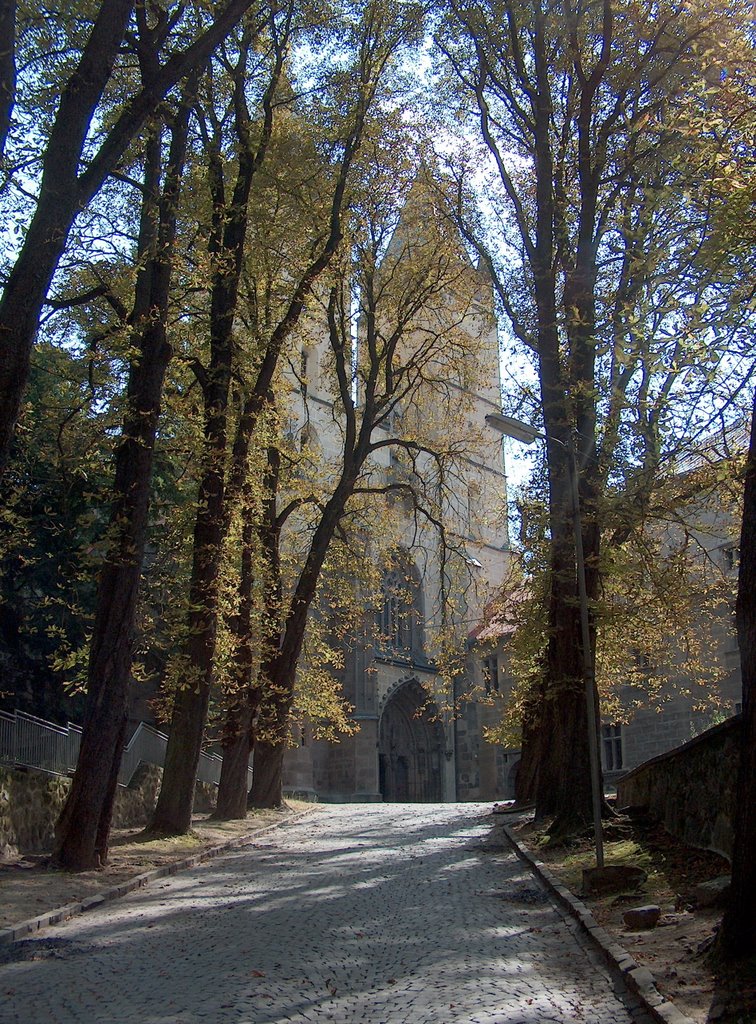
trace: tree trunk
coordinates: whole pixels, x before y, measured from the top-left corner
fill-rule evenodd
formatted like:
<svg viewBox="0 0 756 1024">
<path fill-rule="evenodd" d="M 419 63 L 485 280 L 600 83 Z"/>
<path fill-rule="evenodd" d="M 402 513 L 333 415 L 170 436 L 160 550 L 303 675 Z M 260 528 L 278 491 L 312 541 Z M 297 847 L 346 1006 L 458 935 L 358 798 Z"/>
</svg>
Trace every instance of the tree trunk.
<svg viewBox="0 0 756 1024">
<path fill-rule="evenodd" d="M 740 759 L 735 810 L 731 887 L 719 940 L 720 948 L 728 959 L 742 959 L 756 955 L 756 394 L 745 481 L 743 515 L 740 542 L 740 561 L 736 615 L 742 674 L 743 706 L 740 745 Z"/>
<path fill-rule="evenodd" d="M 539 767 L 543 756 L 541 745 L 543 734 L 540 724 L 540 712 L 543 694 L 542 681 L 534 686 L 535 691 L 526 703 L 523 715 L 521 738 L 521 755 L 515 782 L 515 798 L 518 804 L 536 803 Z"/>
<path fill-rule="evenodd" d="M 121 759 L 121 753 L 125 744 L 127 719 L 124 715 L 121 732 L 116 741 L 115 749 L 116 755 L 112 759 L 102 808 L 98 820 L 95 847 L 96 858 L 100 864 L 105 865 L 108 859 L 109 847 L 109 839 L 115 803 Z M 71 832 L 75 831 L 72 827 Z"/>
<path fill-rule="evenodd" d="M 136 338 L 140 357 L 131 364 L 128 388 L 128 409 L 117 454 L 111 527 L 113 540 L 101 575 L 88 669 L 88 699 L 77 766 L 69 795 L 57 825 L 54 859 L 69 870 L 87 870 L 104 865 L 126 726 L 139 586 L 146 543 L 154 446 L 158 426 L 164 378 L 171 355 L 166 330 L 178 198 L 186 150 L 190 103 L 185 98 L 177 113 L 172 136 L 166 181 L 162 196 L 158 195 L 161 158 L 161 133 L 155 132 L 147 151 L 145 178 L 145 202 L 142 211 L 139 252 L 149 257 L 138 277 L 133 317 L 141 332 Z"/>
<path fill-rule="evenodd" d="M 557 685 L 552 685 L 544 704 L 541 743 L 548 743 L 549 751 L 546 757 L 543 745 L 536 792 L 537 819 L 556 814 L 554 832 L 564 835 L 592 821 L 591 781 L 590 782 L 585 693 L 582 677 L 578 676 L 570 680 L 561 673 Z"/>
<path fill-rule="evenodd" d="M 540 357 L 541 388 L 547 437 L 551 539 L 549 586 L 549 637 L 545 655 L 542 705 L 539 710 L 540 736 L 536 744 L 540 757 L 536 790 L 536 818 L 558 815 L 556 830 L 564 833 L 581 828 L 592 819 L 591 777 L 589 760 L 584 671 L 570 472 L 570 439 L 563 376 L 555 331 L 543 329 Z"/>
<path fill-rule="evenodd" d="M 71 789 L 56 827 L 56 841 L 53 857 L 54 862 L 65 869 L 75 871 L 99 869 L 106 863 L 108 851 L 108 839 L 121 756 L 126 730 L 126 715 L 124 709 L 112 706 L 108 701 L 112 713 L 89 716 L 85 719 L 84 732 L 90 737 L 86 747 L 82 745 Z"/>
<path fill-rule="evenodd" d="M 245 101 L 247 39 L 235 75 L 235 127 L 238 139 L 238 166 L 231 201 L 225 198 L 223 156 L 218 139 L 208 149 L 208 178 L 216 212 L 208 247 L 213 266 L 210 305 L 210 367 L 199 376 L 203 388 L 205 447 L 194 534 L 192 575 L 190 587 L 189 638 L 185 654 L 187 681 L 175 696 L 161 790 L 149 830 L 161 834 L 183 834 L 190 829 L 196 779 L 214 676 L 214 664 L 218 623 L 218 586 L 226 539 L 235 501 L 244 489 L 248 448 L 260 408 L 259 402 L 246 403 L 234 447 L 231 486 L 227 489 L 226 472 L 229 392 L 234 361 L 235 343 L 233 334 L 246 238 L 249 200 L 253 179 L 263 160 L 273 125 L 272 98 L 283 67 L 283 54 L 279 52 L 264 98 L 265 119 L 262 138 L 255 153 L 251 148 L 249 115 Z"/>
<path fill-rule="evenodd" d="M 196 778 L 202 746 L 209 702 L 210 687 L 205 678 L 197 682 L 196 688 L 188 687 L 178 692 L 175 699 L 171 720 L 169 738 L 163 770 L 163 778 L 156 808 L 146 831 L 158 835 L 182 835 L 190 832 L 196 784 Z M 212 660 L 203 659 L 205 676 L 212 671 Z"/>
<path fill-rule="evenodd" d="M 55 860 L 68 870 L 85 870 L 102 866 L 104 853 L 102 837 L 112 816 L 112 799 L 122 751 L 126 721 L 133 654 L 138 591 L 145 548 L 154 439 L 159 413 L 160 393 L 170 350 L 166 344 L 157 353 L 142 349 L 144 357 L 137 374 L 151 393 L 150 400 L 141 387 L 139 397 L 131 395 L 137 406 L 124 424 L 125 437 L 118 450 L 115 490 L 117 496 L 111 524 L 118 533 L 101 575 L 88 669 L 88 698 L 76 774 L 56 831 Z"/>
<path fill-rule="evenodd" d="M 534 25 L 533 47 L 536 94 L 534 98 L 534 155 L 536 178 L 536 242 L 531 254 L 537 313 L 537 347 L 542 405 L 546 436 L 549 489 L 549 521 L 551 532 L 549 615 L 549 638 L 544 661 L 543 701 L 539 716 L 540 736 L 536 744 L 540 757 L 536 790 L 536 817 L 560 814 L 562 828 L 572 818 L 576 826 L 591 817 L 591 808 L 585 701 L 579 694 L 583 678 L 570 475 L 571 430 L 573 421 L 569 404 L 569 376 L 560 339 L 555 254 L 558 214 L 551 130 L 552 104 L 546 18 L 538 5 Z"/>
<path fill-rule="evenodd" d="M 208 444 L 195 524 L 192 575 L 189 594 L 190 610 L 188 616 L 189 637 L 185 653 L 186 678 L 174 701 L 160 793 L 148 830 L 161 835 L 180 835 L 190 831 L 197 775 L 214 675 L 214 661 L 218 622 L 218 589 L 225 530 L 225 491 L 222 465 L 225 452 L 226 406 L 230 374 L 223 373 L 224 396 L 218 386 L 211 393 L 219 397 L 216 405 L 206 396 Z"/>
<path fill-rule="evenodd" d="M 204 391 L 205 419 L 205 448 L 194 532 L 188 620 L 189 637 L 184 654 L 185 678 L 174 699 L 162 783 L 156 807 L 148 830 L 163 835 L 179 835 L 188 832 L 191 826 L 197 770 L 202 749 L 211 691 L 214 681 L 214 664 L 218 625 L 218 589 L 229 516 L 224 467 L 226 459 L 228 404 L 233 351 L 231 327 L 235 305 L 235 298 L 220 316 L 215 315 L 220 302 L 214 295 L 211 323 L 212 366 Z M 217 286 L 226 303 L 235 293 L 236 285 L 227 281 Z"/>
<path fill-rule="evenodd" d="M 281 807 L 283 803 L 282 782 L 282 775 L 283 763 L 286 747 L 285 742 L 277 742 L 273 743 L 259 740 L 255 742 L 253 761 L 253 782 L 248 801 L 248 807 L 265 809 Z"/>
<path fill-rule="evenodd" d="M 248 766 L 254 740 L 254 731 L 259 704 L 259 689 L 253 685 L 254 646 L 252 614 L 254 603 L 254 587 L 255 581 L 253 547 L 255 535 L 261 528 L 254 520 L 247 500 L 242 531 L 242 549 L 238 604 L 238 611 L 233 624 L 236 646 L 234 657 L 234 687 L 238 697 L 237 702 L 228 710 L 221 743 L 223 759 L 214 818 L 218 820 L 242 819 L 246 816 L 248 788 Z M 278 477 L 279 462 L 278 453 L 268 448 L 268 486 L 273 486 L 265 505 L 270 511 L 263 519 L 275 518 L 276 500 L 275 487 Z M 267 589 L 273 584 L 276 601 L 280 600 L 280 570 L 277 543 L 268 564 L 268 572 L 275 574 L 275 580 L 266 580 Z"/>
<path fill-rule="evenodd" d="M 253 745 L 255 708 L 251 699 L 247 698 L 239 705 L 228 712 L 224 729 L 225 733 L 222 743 L 223 762 L 218 790 L 216 809 L 212 817 L 220 821 L 242 819 L 246 817 L 247 809 L 249 760 Z"/>
</svg>

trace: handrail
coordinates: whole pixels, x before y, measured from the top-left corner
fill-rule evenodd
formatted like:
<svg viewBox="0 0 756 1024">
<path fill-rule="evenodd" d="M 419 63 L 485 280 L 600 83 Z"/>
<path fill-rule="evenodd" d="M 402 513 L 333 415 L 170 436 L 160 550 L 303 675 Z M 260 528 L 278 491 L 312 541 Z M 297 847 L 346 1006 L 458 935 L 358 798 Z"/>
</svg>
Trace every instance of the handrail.
<svg viewBox="0 0 756 1024">
<path fill-rule="evenodd" d="M 33 767 L 57 774 L 68 775 L 76 768 L 82 727 L 72 723 L 62 726 L 22 711 L 6 712 L 0 710 L 0 763 Z M 141 721 L 124 747 L 118 778 L 119 786 L 128 786 L 140 762 L 163 766 L 168 735 Z M 197 780 L 218 785 L 223 758 L 217 754 L 201 752 L 197 773 Z M 248 771 L 248 783 L 251 787 L 251 767 Z"/>
</svg>

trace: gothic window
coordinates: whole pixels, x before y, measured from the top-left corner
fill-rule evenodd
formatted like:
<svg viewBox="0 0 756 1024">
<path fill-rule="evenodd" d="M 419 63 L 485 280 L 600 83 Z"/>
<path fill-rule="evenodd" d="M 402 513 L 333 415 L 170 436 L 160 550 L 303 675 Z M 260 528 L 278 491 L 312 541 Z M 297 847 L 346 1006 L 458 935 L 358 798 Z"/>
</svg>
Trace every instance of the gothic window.
<svg viewBox="0 0 756 1024">
<path fill-rule="evenodd" d="M 486 694 L 499 693 L 499 674 L 498 659 L 496 655 L 491 655 L 483 659 L 482 664 L 483 679 Z"/>
<path fill-rule="evenodd" d="M 409 571 L 397 568 L 389 572 L 384 579 L 382 603 L 378 615 L 378 622 L 381 646 L 399 652 L 407 652 L 421 647 L 419 632 L 419 585 Z"/>
<path fill-rule="evenodd" d="M 383 599 L 380 622 L 381 637 L 386 646 L 395 650 L 408 650 L 412 648 L 412 601 L 407 582 L 399 571 L 393 571 L 385 579 L 383 589 Z"/>
<path fill-rule="evenodd" d="M 602 756 L 603 768 L 607 771 L 620 770 L 623 766 L 622 735 L 622 726 L 618 724 L 602 725 L 601 732 Z"/>
</svg>

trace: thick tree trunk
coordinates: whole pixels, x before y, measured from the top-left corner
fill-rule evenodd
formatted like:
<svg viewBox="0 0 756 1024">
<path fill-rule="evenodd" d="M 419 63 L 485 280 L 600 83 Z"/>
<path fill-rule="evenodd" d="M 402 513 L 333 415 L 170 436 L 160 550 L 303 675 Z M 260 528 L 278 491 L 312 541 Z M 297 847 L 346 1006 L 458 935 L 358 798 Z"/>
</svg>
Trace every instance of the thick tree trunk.
<svg viewBox="0 0 756 1024">
<path fill-rule="evenodd" d="M 538 741 L 540 756 L 536 794 L 536 817 L 556 816 L 555 833 L 565 834 L 581 828 L 592 820 L 592 798 L 584 654 L 581 635 L 581 613 L 576 584 L 575 548 L 568 520 L 568 510 L 564 509 L 561 519 L 552 519 L 552 540 L 550 634 L 547 646 L 542 706 L 539 710 L 541 735 Z M 598 731 L 598 719 L 592 726 Z"/>
<path fill-rule="evenodd" d="M 57 825 L 57 838 L 53 858 L 56 863 L 69 870 L 94 870 L 103 866 L 107 859 L 109 833 L 120 762 L 120 755 L 125 738 L 126 724 L 126 713 L 116 707 L 105 720 L 103 716 L 92 716 L 85 723 L 85 732 L 99 739 L 100 743 L 90 741 L 80 754 L 71 790 Z M 100 722 L 104 726 L 100 732 L 97 727 Z M 103 765 L 109 766 L 104 772 Z"/>
<path fill-rule="evenodd" d="M 252 616 L 254 601 L 254 585 L 255 581 L 253 548 L 254 538 L 259 526 L 253 521 L 248 502 L 242 532 L 242 552 L 237 615 L 234 622 L 236 648 L 234 658 L 234 681 L 238 700 L 227 712 L 221 743 L 223 759 L 214 818 L 218 820 L 242 819 L 246 816 L 248 787 L 248 766 L 254 740 L 254 729 L 259 703 L 259 691 L 253 684 L 254 661 Z M 273 562 L 268 565 L 269 571 L 275 573 L 275 594 L 280 598 L 280 569 L 278 565 L 276 544 Z M 267 503 L 275 520 L 276 497 L 274 489 Z M 273 481 L 277 480 L 279 459 L 276 452 Z M 269 450 L 269 478 L 271 451 Z"/>
<path fill-rule="evenodd" d="M 296 667 L 301 641 L 292 659 L 297 637 L 289 631 L 287 642 L 285 630 L 280 651 L 274 653 L 271 660 L 261 666 L 258 687 L 260 698 L 259 726 L 254 741 L 252 786 L 247 799 L 248 808 L 263 808 L 279 807 L 283 801 L 283 762 L 288 743 L 289 714 L 293 705 Z"/>
<path fill-rule="evenodd" d="M 537 312 L 539 373 L 543 414 L 546 434 L 549 487 L 549 519 L 551 536 L 549 615 L 549 639 L 544 661 L 543 702 L 539 712 L 539 737 L 536 745 L 540 757 L 536 790 L 536 817 L 560 814 L 562 827 L 570 817 L 576 826 L 590 819 L 591 809 L 585 702 L 580 696 L 582 666 L 574 536 L 572 528 L 572 496 L 569 467 L 572 418 L 569 403 L 569 380 L 560 338 L 555 260 L 556 226 L 558 215 L 551 130 L 552 104 L 546 18 L 538 6 L 534 24 L 533 46 L 536 93 L 534 100 L 534 151 L 536 178 L 536 243 L 531 254 Z"/>
<path fill-rule="evenodd" d="M 249 199 L 254 175 L 261 165 L 273 126 L 272 99 L 283 65 L 283 54 L 279 53 L 264 99 L 265 119 L 262 139 L 256 152 L 251 149 L 249 116 L 245 101 L 246 63 L 243 53 L 236 70 L 234 84 L 237 95 L 235 124 L 239 145 L 239 160 L 231 202 L 225 198 L 223 159 L 219 140 L 208 150 L 208 178 L 216 212 L 208 247 L 213 266 L 210 306 L 210 366 L 200 377 L 203 388 L 205 424 L 205 453 L 194 534 L 192 577 L 190 586 L 189 639 L 185 654 L 187 681 L 175 696 L 161 790 L 149 830 L 162 834 L 183 834 L 190 829 L 196 779 L 214 676 L 214 666 L 218 621 L 218 589 L 224 546 L 235 502 L 244 489 L 248 448 L 261 404 L 256 402 L 246 404 L 234 446 L 231 483 L 227 493 L 226 472 L 229 392 L 234 361 L 235 344 L 233 334 L 246 237 Z"/>
<path fill-rule="evenodd" d="M 100 864 L 106 864 L 108 857 L 110 832 L 114 810 L 122 752 L 126 738 L 126 717 L 124 716 L 122 730 L 116 741 L 115 747 L 116 755 L 112 759 L 103 805 L 99 817 L 95 845 L 95 852 Z"/>
<path fill-rule="evenodd" d="M 557 335 L 553 327 L 548 329 L 553 293 L 550 288 L 544 306 L 540 364 L 542 397 L 547 436 L 551 539 L 549 587 L 549 636 L 544 662 L 544 674 L 537 746 L 540 757 L 536 790 L 536 814 L 538 818 L 557 815 L 556 830 L 564 833 L 582 828 L 592 817 L 591 784 L 581 626 L 569 461 L 571 457 L 569 418 Z"/>
<path fill-rule="evenodd" d="M 253 759 L 253 783 L 249 795 L 248 804 L 249 808 L 279 808 L 283 803 L 282 778 L 283 762 L 287 744 L 283 742 L 272 743 L 258 740 L 255 744 Z"/>
<path fill-rule="evenodd" d="M 740 543 L 740 564 L 736 613 L 742 677 L 743 703 L 737 795 L 735 806 L 734 837 L 731 887 L 719 940 L 720 948 L 729 959 L 742 959 L 756 956 L 756 395 L 754 409 L 745 483 L 743 514 Z"/>
<path fill-rule="evenodd" d="M 196 777 L 200 758 L 209 701 L 209 686 L 204 682 L 199 682 L 196 689 L 183 689 L 176 696 L 171 721 L 169 739 L 163 770 L 163 779 L 157 805 L 147 831 L 159 835 L 181 835 L 190 832 L 196 784 Z"/>
<path fill-rule="evenodd" d="M 107 841 L 127 721 L 127 705 L 125 699 L 117 700 L 114 696 L 97 702 L 90 697 L 88 710 L 84 721 L 81 746 L 76 770 L 69 794 L 57 824 L 53 860 L 59 866 L 72 871 L 96 870 L 104 865 L 108 853 Z M 125 671 L 130 672 L 131 662 L 130 656 Z"/>
<path fill-rule="evenodd" d="M 102 836 L 107 834 L 126 724 L 139 584 L 146 540 L 153 449 L 162 385 L 170 351 L 166 344 L 155 354 L 143 349 L 144 360 L 139 364 L 138 377 L 151 376 L 149 382 L 143 381 L 151 395 L 140 389 L 137 407 L 123 429 L 140 433 L 125 438 L 118 451 L 115 490 L 117 495 L 112 522 L 119 534 L 101 575 L 88 670 L 88 700 L 77 767 L 72 786 L 57 827 L 54 858 L 68 870 L 86 870 L 103 865 L 106 852 Z"/>
<path fill-rule="evenodd" d="M 745 698 L 745 659 L 741 653 L 744 678 L 744 694 L 734 832 L 731 888 L 721 930 L 720 946 L 730 960 L 756 957 L 756 701 L 753 696 L 756 679 L 756 666 L 753 652 L 756 648 L 756 617 L 751 611 L 753 617 L 749 628 L 751 653 L 747 656 L 751 661 L 749 672 L 750 696 Z M 752 587 L 756 587 L 756 576 L 752 576 Z M 756 521 L 752 526 L 756 532 Z"/>
<path fill-rule="evenodd" d="M 218 625 L 218 590 L 224 548 L 230 517 L 224 468 L 227 455 L 227 419 L 233 355 L 232 330 L 239 276 L 239 265 L 230 271 L 227 264 L 219 264 L 213 289 L 211 316 L 211 366 L 204 388 L 205 422 L 205 449 L 194 530 L 192 574 L 190 583 L 188 623 L 189 637 L 184 655 L 186 679 L 174 699 L 161 788 L 149 830 L 158 834 L 179 835 L 188 832 L 191 826 L 197 770 L 202 749 L 211 691 L 214 683 L 214 665 Z M 246 205 L 242 211 L 234 211 L 246 224 Z M 225 260 L 233 257 L 226 251 Z"/>
<path fill-rule="evenodd" d="M 554 830 L 558 833 L 567 833 L 592 821 L 591 784 L 590 780 L 585 691 L 582 678 L 578 676 L 569 679 L 561 669 L 559 680 L 552 683 L 542 710 L 541 762 L 539 768 L 536 795 L 537 818 L 556 815 Z M 548 743 L 548 756 L 543 746 Z"/>
<path fill-rule="evenodd" d="M 229 820 L 244 819 L 247 813 L 248 779 L 249 760 L 253 745 L 255 708 L 251 699 L 245 699 L 242 704 L 228 711 L 221 747 L 223 758 L 222 768 L 218 791 L 216 809 L 212 817 L 216 820 Z"/>
<path fill-rule="evenodd" d="M 137 337 L 139 357 L 130 367 L 128 391 L 129 406 L 117 455 L 111 528 L 114 537 L 101 575 L 88 669 L 88 699 L 76 773 L 56 830 L 54 860 L 70 870 L 86 870 L 104 865 L 125 732 L 134 644 L 138 592 L 146 543 L 154 445 L 159 419 L 164 377 L 171 355 L 166 328 L 176 224 L 176 209 L 186 149 L 189 103 L 182 103 L 174 124 L 165 189 L 159 198 L 161 147 L 159 132 L 154 135 L 146 155 L 145 200 L 141 218 L 139 251 L 148 258 L 138 278 L 133 317 L 141 332 Z"/>
<path fill-rule="evenodd" d="M 180 835 L 190 831 L 198 765 L 201 753 L 213 679 L 218 612 L 217 597 L 222 548 L 225 532 L 223 528 L 224 492 L 222 474 L 212 464 L 207 468 L 201 490 L 195 532 L 193 570 L 190 591 L 189 636 L 186 652 L 187 677 L 182 688 L 175 695 L 160 793 L 148 830 L 161 835 Z M 222 459 L 223 445 L 216 449 Z"/>
</svg>

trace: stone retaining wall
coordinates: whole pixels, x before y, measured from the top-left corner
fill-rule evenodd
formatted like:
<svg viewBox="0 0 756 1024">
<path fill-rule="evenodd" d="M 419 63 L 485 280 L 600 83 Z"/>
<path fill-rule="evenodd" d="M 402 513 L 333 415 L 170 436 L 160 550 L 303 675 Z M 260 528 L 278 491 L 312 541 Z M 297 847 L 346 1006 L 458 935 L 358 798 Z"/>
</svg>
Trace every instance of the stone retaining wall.
<svg viewBox="0 0 756 1024">
<path fill-rule="evenodd" d="M 69 778 L 31 769 L 20 771 L 0 766 L 0 857 L 12 857 L 22 853 L 48 852 L 52 849 L 54 827 L 64 803 L 70 784 Z M 162 776 L 162 768 L 141 762 L 128 787 L 118 787 L 114 811 L 113 828 L 139 828 L 146 825 L 155 805 Z M 214 785 L 197 782 L 194 812 L 210 812 L 214 807 L 216 789 Z"/>
<path fill-rule="evenodd" d="M 690 845 L 714 851 L 730 859 L 732 850 L 732 825 L 735 805 L 741 717 L 735 716 L 701 734 L 680 747 L 656 757 L 633 769 L 617 783 L 617 806 L 645 807 L 653 817 L 662 822 L 668 831 Z"/>
</svg>

